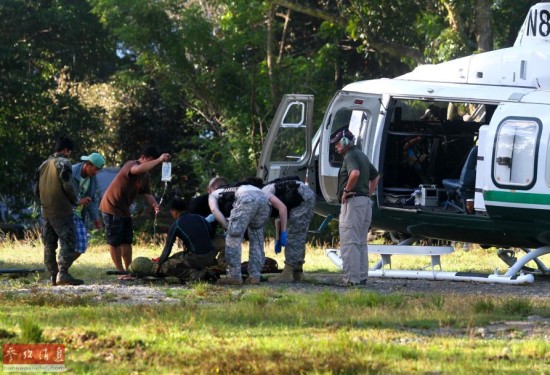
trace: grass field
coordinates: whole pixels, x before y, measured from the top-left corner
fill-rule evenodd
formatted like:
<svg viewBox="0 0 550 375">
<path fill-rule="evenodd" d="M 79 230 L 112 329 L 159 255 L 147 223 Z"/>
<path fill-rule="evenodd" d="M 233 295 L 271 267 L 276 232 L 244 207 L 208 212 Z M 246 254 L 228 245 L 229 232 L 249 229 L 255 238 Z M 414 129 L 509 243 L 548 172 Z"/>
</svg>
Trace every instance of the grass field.
<svg viewBox="0 0 550 375">
<path fill-rule="evenodd" d="M 548 322 L 550 317 L 550 298 L 468 296 L 464 295 L 398 292 L 381 295 L 366 288 L 349 290 L 321 285 L 304 283 L 303 287 L 269 285 L 238 287 L 223 287 L 202 283 L 188 286 L 152 285 L 177 302 L 132 305 L 116 302 L 107 295 L 98 302 L 92 291 L 60 295 L 41 278 L 33 275 L 19 279 L 0 278 L 0 342 L 5 343 L 60 343 L 66 346 L 66 365 L 70 373 L 117 374 L 147 373 L 164 374 L 298 374 L 302 373 L 389 374 L 401 373 L 458 374 L 542 374 L 550 372 L 550 351 Z M 114 277 L 105 274 L 105 270 L 114 268 L 104 246 L 95 245 L 70 268 L 74 276 L 85 279 L 87 284 L 118 284 Z M 504 271 L 506 266 L 493 255 L 478 248 L 467 252 L 460 250 L 443 258 L 444 265 L 454 270 L 473 270 L 481 272 Z M 0 267 L 42 267 L 42 247 L 37 241 L 23 243 L 3 242 L 0 246 Z M 309 246 L 305 272 L 337 272 L 336 268 L 324 255 L 323 249 Z M 511 326 L 487 334 L 486 327 L 497 322 L 510 321 L 529 322 L 534 315 L 540 318 L 528 332 Z M 429 260 L 401 256 L 393 261 L 393 267 L 419 268 Z M 135 246 L 134 256 L 159 256 L 161 245 Z M 266 253 L 282 264 L 283 257 L 274 255 L 269 244 Z"/>
</svg>

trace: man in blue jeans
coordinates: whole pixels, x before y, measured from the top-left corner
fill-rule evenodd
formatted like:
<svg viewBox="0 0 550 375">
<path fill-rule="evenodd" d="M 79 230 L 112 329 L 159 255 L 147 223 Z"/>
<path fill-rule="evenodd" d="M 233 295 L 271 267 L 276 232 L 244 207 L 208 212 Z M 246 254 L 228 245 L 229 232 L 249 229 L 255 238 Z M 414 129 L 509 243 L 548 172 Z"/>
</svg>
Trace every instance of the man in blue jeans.
<svg viewBox="0 0 550 375">
<path fill-rule="evenodd" d="M 368 255 L 367 238 L 372 216 L 372 202 L 370 197 L 376 189 L 379 179 L 379 174 L 366 155 L 353 143 L 354 135 L 345 127 L 336 132 L 330 143 L 335 145 L 336 152 L 344 157 L 338 176 L 338 196 L 342 204 L 339 219 L 339 228 L 341 255 L 343 262 L 343 280 L 344 286 L 352 286 L 366 284 L 368 273 Z"/>
</svg>

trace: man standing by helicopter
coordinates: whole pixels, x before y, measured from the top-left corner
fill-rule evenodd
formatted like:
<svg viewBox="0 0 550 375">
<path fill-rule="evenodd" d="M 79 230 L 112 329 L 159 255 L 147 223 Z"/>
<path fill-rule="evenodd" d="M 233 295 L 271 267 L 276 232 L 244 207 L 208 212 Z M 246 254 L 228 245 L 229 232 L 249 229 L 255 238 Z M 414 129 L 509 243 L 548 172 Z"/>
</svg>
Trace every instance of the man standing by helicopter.
<svg viewBox="0 0 550 375">
<path fill-rule="evenodd" d="M 372 216 L 372 202 L 370 197 L 376 189 L 379 179 L 379 174 L 366 155 L 353 143 L 354 135 L 345 127 L 336 132 L 330 143 L 335 145 L 336 152 L 344 157 L 338 176 L 338 197 L 342 204 L 339 219 L 339 228 L 341 255 L 343 262 L 343 280 L 344 286 L 353 286 L 366 284 L 368 273 L 368 255 L 367 238 Z"/>
</svg>

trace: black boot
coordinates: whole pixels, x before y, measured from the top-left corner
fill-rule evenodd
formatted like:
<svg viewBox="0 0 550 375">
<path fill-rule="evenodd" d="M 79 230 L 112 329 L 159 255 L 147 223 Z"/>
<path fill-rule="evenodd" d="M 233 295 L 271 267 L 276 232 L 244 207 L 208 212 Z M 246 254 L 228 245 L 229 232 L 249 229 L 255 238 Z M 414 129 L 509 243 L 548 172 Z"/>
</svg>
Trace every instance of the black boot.
<svg viewBox="0 0 550 375">
<path fill-rule="evenodd" d="M 67 272 L 59 272 L 56 279 L 57 285 L 80 285 L 84 284 L 84 281 L 73 277 Z"/>
</svg>

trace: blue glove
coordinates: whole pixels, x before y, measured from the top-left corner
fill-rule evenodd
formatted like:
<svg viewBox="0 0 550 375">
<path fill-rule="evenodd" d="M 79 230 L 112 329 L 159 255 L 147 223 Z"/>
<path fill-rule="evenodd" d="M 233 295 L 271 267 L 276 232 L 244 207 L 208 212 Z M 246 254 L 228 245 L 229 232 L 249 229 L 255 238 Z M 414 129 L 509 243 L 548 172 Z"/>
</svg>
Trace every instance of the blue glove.
<svg viewBox="0 0 550 375">
<path fill-rule="evenodd" d="M 280 238 L 281 246 L 287 246 L 288 240 L 288 236 L 287 231 L 282 231 L 280 235 Z"/>
<path fill-rule="evenodd" d="M 204 219 L 208 222 L 211 223 L 215 221 L 216 220 L 213 214 L 211 214 L 209 215 Z"/>
<path fill-rule="evenodd" d="M 275 253 L 278 254 L 280 253 L 282 249 L 281 246 L 281 240 L 279 239 L 277 239 L 275 245 Z"/>
</svg>

